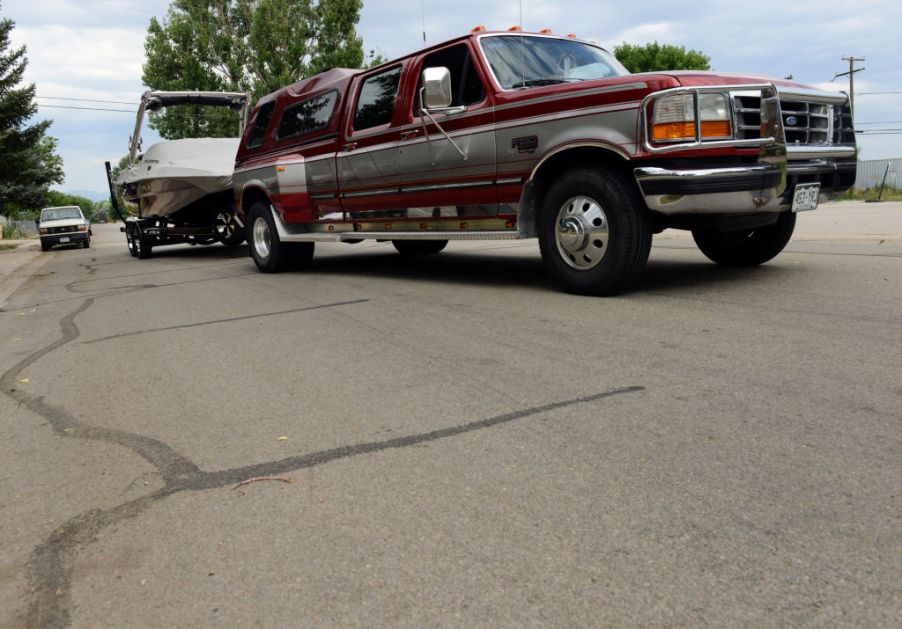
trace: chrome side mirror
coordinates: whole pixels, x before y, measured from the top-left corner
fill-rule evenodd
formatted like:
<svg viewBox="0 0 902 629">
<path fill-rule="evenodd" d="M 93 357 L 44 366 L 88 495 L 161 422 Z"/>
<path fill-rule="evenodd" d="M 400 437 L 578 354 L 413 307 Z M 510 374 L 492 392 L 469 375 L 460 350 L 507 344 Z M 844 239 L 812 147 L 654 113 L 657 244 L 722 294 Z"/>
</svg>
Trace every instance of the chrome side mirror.
<svg viewBox="0 0 902 629">
<path fill-rule="evenodd" d="M 449 69 L 445 67 L 433 67 L 427 68 L 423 71 L 424 98 L 423 108 L 429 110 L 441 110 L 449 108 L 453 99 L 451 84 L 451 77 Z"/>
</svg>

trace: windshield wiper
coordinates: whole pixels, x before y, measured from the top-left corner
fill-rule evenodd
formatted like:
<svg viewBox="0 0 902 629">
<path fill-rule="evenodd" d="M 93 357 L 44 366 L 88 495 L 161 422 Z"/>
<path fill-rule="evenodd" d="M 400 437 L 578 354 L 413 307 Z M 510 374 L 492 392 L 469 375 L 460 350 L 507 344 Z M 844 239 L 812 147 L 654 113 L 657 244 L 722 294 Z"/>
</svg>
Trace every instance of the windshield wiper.
<svg viewBox="0 0 902 629">
<path fill-rule="evenodd" d="M 514 88 L 518 88 L 539 86 L 543 86 L 583 81 L 585 79 L 577 78 L 538 78 L 536 79 L 530 79 L 515 84 L 510 87 Z"/>
</svg>

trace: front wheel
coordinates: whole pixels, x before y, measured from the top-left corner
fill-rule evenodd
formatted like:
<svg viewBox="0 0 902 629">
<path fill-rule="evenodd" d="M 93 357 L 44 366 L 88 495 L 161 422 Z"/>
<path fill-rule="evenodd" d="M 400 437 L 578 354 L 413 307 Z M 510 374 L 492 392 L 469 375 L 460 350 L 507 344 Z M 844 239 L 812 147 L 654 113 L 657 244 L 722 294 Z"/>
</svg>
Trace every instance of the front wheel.
<svg viewBox="0 0 902 629">
<path fill-rule="evenodd" d="M 633 285 L 640 275 L 649 256 L 652 236 L 647 212 L 636 191 L 615 171 L 599 168 L 577 168 L 565 173 L 552 185 L 544 196 L 538 216 L 538 234 L 543 263 L 554 281 L 565 291 L 583 295 L 606 296 L 623 292 Z"/>
<path fill-rule="evenodd" d="M 432 255 L 441 252 L 448 244 L 448 240 L 425 240 L 421 241 L 413 240 L 396 240 L 391 242 L 399 253 L 405 256 L 411 256 Z"/>
<path fill-rule="evenodd" d="M 691 233 L 697 245 L 704 255 L 721 266 L 745 267 L 758 266 L 770 260 L 780 253 L 788 243 L 793 233 L 796 221 L 796 214 L 792 212 L 783 212 L 779 217 L 776 223 L 763 227 L 739 231 L 695 230 Z"/>
<path fill-rule="evenodd" d="M 308 265 L 313 259 L 315 242 L 287 243 L 280 241 L 278 233 L 270 206 L 262 201 L 253 204 L 248 214 L 246 223 L 247 233 L 247 238 L 250 244 L 250 253 L 259 270 L 265 273 L 275 273 L 294 268 L 298 268 Z"/>
<path fill-rule="evenodd" d="M 46 239 L 42 238 L 41 241 L 41 247 L 42 251 L 46 252 L 46 251 L 50 250 L 51 246 L 50 242 Z"/>
</svg>

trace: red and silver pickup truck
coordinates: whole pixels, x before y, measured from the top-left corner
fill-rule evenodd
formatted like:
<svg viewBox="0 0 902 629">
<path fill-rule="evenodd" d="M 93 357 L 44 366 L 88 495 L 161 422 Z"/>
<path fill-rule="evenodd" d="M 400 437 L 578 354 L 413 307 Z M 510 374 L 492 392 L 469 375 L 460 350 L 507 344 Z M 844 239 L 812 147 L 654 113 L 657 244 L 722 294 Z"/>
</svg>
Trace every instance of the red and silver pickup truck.
<svg viewBox="0 0 902 629">
<path fill-rule="evenodd" d="M 540 33 L 478 31 L 368 70 L 332 70 L 288 86 L 259 100 L 240 143 L 234 176 L 236 203 L 245 222 L 251 254 L 261 271 L 273 272 L 310 263 L 316 242 L 390 241 L 402 255 L 435 254 L 451 240 L 538 238 L 543 261 L 553 280 L 567 292 L 600 295 L 620 293 L 635 283 L 648 258 L 653 234 L 668 228 L 689 229 L 703 254 L 721 265 L 756 266 L 776 256 L 790 240 L 798 211 L 809 210 L 853 185 L 856 172 L 856 144 L 848 97 L 781 80 L 703 72 L 628 73 L 606 50 L 586 41 Z"/>
</svg>

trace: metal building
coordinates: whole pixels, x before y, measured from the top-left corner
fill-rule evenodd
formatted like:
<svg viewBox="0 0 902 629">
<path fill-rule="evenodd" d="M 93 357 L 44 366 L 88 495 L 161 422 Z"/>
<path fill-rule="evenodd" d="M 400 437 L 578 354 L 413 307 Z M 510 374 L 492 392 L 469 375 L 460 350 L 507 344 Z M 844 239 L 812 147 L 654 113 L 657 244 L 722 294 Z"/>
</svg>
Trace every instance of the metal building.
<svg viewBox="0 0 902 629">
<path fill-rule="evenodd" d="M 857 175 L 855 185 L 855 189 L 862 190 L 873 188 L 879 188 L 886 175 L 886 188 L 902 188 L 902 158 L 898 159 L 862 161 L 859 161 L 857 167 Z"/>
</svg>

